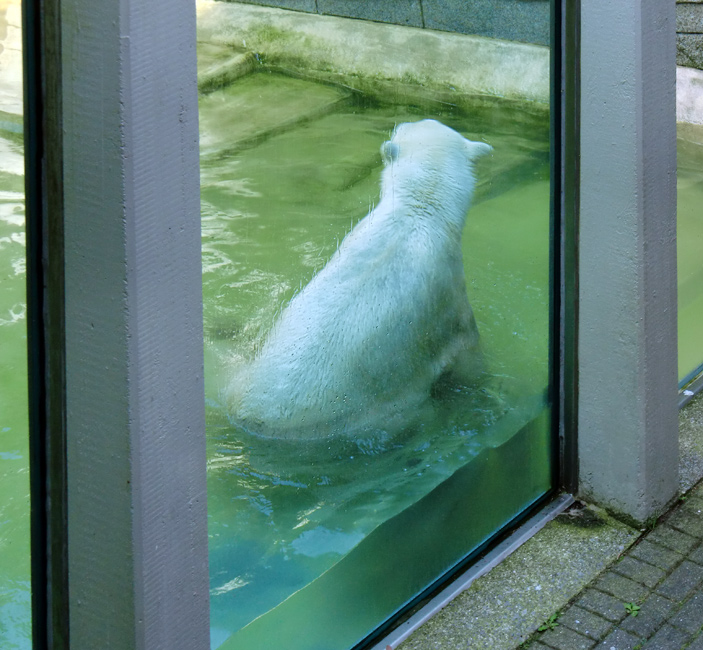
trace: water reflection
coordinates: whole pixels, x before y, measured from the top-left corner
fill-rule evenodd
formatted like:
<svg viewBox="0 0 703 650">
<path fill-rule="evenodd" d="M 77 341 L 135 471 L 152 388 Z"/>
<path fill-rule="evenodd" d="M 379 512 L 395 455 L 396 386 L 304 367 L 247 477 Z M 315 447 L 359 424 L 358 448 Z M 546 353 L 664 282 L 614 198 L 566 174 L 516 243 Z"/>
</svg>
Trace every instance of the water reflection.
<svg viewBox="0 0 703 650">
<path fill-rule="evenodd" d="M 26 367 L 25 234 L 22 102 L 21 12 L 19 0 L 0 0 L 0 648 L 11 650 L 28 650 L 31 646 L 31 602 L 29 540 L 29 496 Z"/>
<path fill-rule="evenodd" d="M 545 115 L 533 117 L 530 129 L 515 129 L 509 105 L 434 113 L 420 107 L 388 106 L 353 95 L 321 115 L 268 133 L 239 147 L 228 137 L 218 152 L 211 136 L 202 157 L 203 236 L 209 462 L 209 497 L 213 641 L 215 645 L 246 624 L 299 598 L 322 576 L 344 570 L 346 558 L 361 557 L 352 573 L 369 571 L 368 541 L 413 507 L 437 513 L 466 497 L 464 481 L 453 478 L 469 463 L 482 489 L 471 488 L 480 500 L 455 519 L 456 539 L 449 543 L 439 526 L 436 540 L 424 539 L 442 568 L 463 549 L 481 542 L 489 530 L 516 511 L 515 498 L 500 487 L 502 480 L 523 481 L 528 501 L 548 486 L 548 437 L 536 433 L 515 434 L 545 411 L 548 300 L 548 124 Z M 401 122 L 417 123 L 427 116 L 443 122 L 471 141 L 491 141 L 496 153 L 476 161 L 474 203 L 456 257 L 465 261 L 459 272 L 474 313 L 489 373 L 478 389 L 449 382 L 439 390 L 423 389 L 424 398 L 409 411 L 413 417 L 395 427 L 385 421 L 340 438 L 329 424 L 320 439 L 272 439 L 238 424 L 224 398 L 233 368 L 248 364 L 266 345 L 267 336 L 289 306 L 334 255 L 343 240 L 381 200 L 378 194 L 384 165 L 378 148 Z M 278 75 L 253 75 L 241 92 L 256 103 L 255 81 L 261 76 L 267 88 Z M 294 86 L 297 93 L 315 93 L 315 84 L 283 78 L 283 91 Z M 369 606 L 375 617 L 384 616 L 397 593 Z M 440 506 L 427 497 L 438 489 L 458 490 Z M 207 107 L 219 105 L 212 97 L 201 105 L 203 129 L 213 122 Z M 231 638 L 244 647 L 259 647 L 267 641 L 248 631 L 254 641 Z M 226 112 L 218 110 L 217 132 L 229 131 Z M 398 349 L 390 366 L 389 378 L 408 352 Z M 283 114 L 290 121 L 291 103 L 281 102 Z M 418 589 L 426 575 L 411 576 Z M 347 578 L 340 577 L 339 590 L 348 588 Z M 504 460 L 496 466 L 491 450 Z"/>
</svg>

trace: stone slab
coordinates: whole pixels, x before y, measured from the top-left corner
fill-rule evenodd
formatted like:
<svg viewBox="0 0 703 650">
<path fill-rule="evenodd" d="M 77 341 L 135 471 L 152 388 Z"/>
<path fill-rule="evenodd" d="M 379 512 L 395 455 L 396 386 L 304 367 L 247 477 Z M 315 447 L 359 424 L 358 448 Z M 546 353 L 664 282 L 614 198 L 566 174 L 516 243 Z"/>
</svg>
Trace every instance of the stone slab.
<svg viewBox="0 0 703 650">
<path fill-rule="evenodd" d="M 648 535 L 648 540 L 656 543 L 683 554 L 688 552 L 697 544 L 696 539 L 687 534 L 665 524 L 657 527 Z"/>
<path fill-rule="evenodd" d="M 667 524 L 679 531 L 699 539 L 703 537 L 703 516 L 700 512 L 696 513 L 687 509 L 681 508 L 667 520 Z"/>
<path fill-rule="evenodd" d="M 674 602 L 656 594 L 652 594 L 641 606 L 638 616 L 629 616 L 623 620 L 620 627 L 640 637 L 649 638 L 662 624 L 673 610 L 675 606 Z"/>
<path fill-rule="evenodd" d="M 646 646 L 647 650 L 681 650 L 689 638 L 689 634 L 666 624 L 650 639 Z"/>
<path fill-rule="evenodd" d="M 684 66 L 699 69 L 703 68 L 703 34 L 677 34 L 676 40 L 677 52 L 676 61 L 678 66 Z"/>
<path fill-rule="evenodd" d="M 548 45 L 550 38 L 550 9 L 549 2 L 544 0 L 473 0 L 470 4 L 463 0 L 423 0 L 425 26 L 429 28 L 531 43 Z"/>
<path fill-rule="evenodd" d="M 665 571 L 668 571 L 678 564 L 684 558 L 681 554 L 670 549 L 654 543 L 645 538 L 631 550 L 630 555 Z"/>
<path fill-rule="evenodd" d="M 302 121 L 328 113 L 349 95 L 337 88 L 274 74 L 262 73 L 244 77 L 237 82 L 200 98 L 200 135 L 201 155 L 206 156 L 235 150 L 254 140 L 282 131 Z"/>
<path fill-rule="evenodd" d="M 656 589 L 657 593 L 673 600 L 681 600 L 685 598 L 699 586 L 703 580 L 703 568 L 685 559 Z"/>
<path fill-rule="evenodd" d="M 703 429 L 703 392 L 695 397 L 679 413 L 680 480 L 680 488 L 683 493 L 688 492 L 697 482 L 703 474 L 703 437 L 700 433 Z M 703 71 L 691 71 L 692 76 L 699 78 L 699 84 L 691 89 L 690 102 L 698 101 L 700 118 L 703 124 Z M 681 123 L 677 129 L 681 132 L 678 146 L 687 139 L 685 132 L 701 127 L 684 127 Z M 683 69 L 677 75 L 677 94 L 685 92 L 685 82 L 682 78 Z M 682 95 L 677 101 L 682 112 L 685 99 Z M 688 497 L 695 500 L 703 510 L 703 499 L 694 497 Z M 701 42 L 701 51 L 703 54 L 703 36 Z"/>
<path fill-rule="evenodd" d="M 516 647 L 553 613 L 558 610 L 594 578 L 634 541 L 638 532 L 598 512 L 594 527 L 582 528 L 570 517 L 560 516 L 488 574 L 477 581 L 398 647 L 404 650 L 452 650 L 469 647 L 473 650 L 507 650 Z M 593 591 L 604 598 L 614 601 L 618 609 L 615 621 L 626 614 L 622 603 L 608 595 Z"/>
<path fill-rule="evenodd" d="M 654 587 L 664 578 L 666 574 L 663 570 L 632 557 L 624 557 L 614 565 L 612 570 L 650 588 Z"/>
<path fill-rule="evenodd" d="M 676 31 L 679 33 L 690 33 L 699 34 L 703 33 L 703 4 L 695 3 L 689 3 L 685 4 L 678 4 L 676 14 Z"/>
<path fill-rule="evenodd" d="M 390 81 L 409 83 L 434 92 L 478 94 L 537 103 L 546 107 L 549 101 L 549 47 L 367 21 L 208 0 L 198 0 L 198 37 L 201 42 L 240 47 L 244 44 L 270 66 L 302 71 L 309 75 L 325 75 L 353 87 L 356 80 L 363 83 Z"/>
<path fill-rule="evenodd" d="M 250 4 L 294 10 L 305 12 L 316 13 L 316 0 L 226 0 L 232 2 L 246 4 Z"/>
<path fill-rule="evenodd" d="M 600 647 L 618 650 L 636 650 L 640 645 L 640 639 L 637 637 L 621 629 L 615 629 L 599 644 Z"/>
<path fill-rule="evenodd" d="M 698 632 L 703 626 L 703 594 L 699 592 L 693 595 L 676 614 L 670 621 L 672 625 L 692 634 Z"/>
<path fill-rule="evenodd" d="M 559 626 L 554 629 L 545 631 L 539 640 L 555 650 L 590 650 L 597 644 L 594 640 L 578 633 L 566 627 Z"/>
<path fill-rule="evenodd" d="M 421 0 L 393 0 L 393 2 L 370 2 L 363 0 L 317 0 L 317 8 L 319 13 L 402 25 L 418 27 L 423 27 L 422 12 Z"/>
<path fill-rule="evenodd" d="M 230 84 L 253 71 L 258 67 L 259 63 L 253 53 L 246 50 L 206 43 L 199 43 L 197 48 L 198 72 L 198 87 L 200 92 L 207 92 Z"/>
<path fill-rule="evenodd" d="M 611 622 L 593 613 L 574 605 L 567 610 L 559 619 L 559 624 L 576 631 L 595 640 L 601 639 L 612 626 Z"/>
<path fill-rule="evenodd" d="M 612 571 L 607 571 L 604 575 L 599 578 L 594 585 L 598 589 L 610 594 L 624 602 L 635 602 L 639 601 L 648 595 L 648 589 L 644 586 L 626 577 L 618 575 Z"/>
<path fill-rule="evenodd" d="M 623 602 L 613 596 L 589 587 L 579 597 L 576 602 L 577 605 L 612 622 L 618 622 L 624 618 L 626 614 Z"/>
</svg>

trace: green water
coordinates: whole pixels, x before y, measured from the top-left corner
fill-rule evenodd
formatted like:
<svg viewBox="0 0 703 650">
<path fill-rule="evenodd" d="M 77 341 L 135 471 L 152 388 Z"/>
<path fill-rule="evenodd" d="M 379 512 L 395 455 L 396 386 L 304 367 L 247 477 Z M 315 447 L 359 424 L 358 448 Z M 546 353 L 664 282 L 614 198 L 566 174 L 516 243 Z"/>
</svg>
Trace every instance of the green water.
<svg viewBox="0 0 703 650">
<path fill-rule="evenodd" d="M 24 177 L 20 116 L 0 112 L 0 646 L 5 650 L 28 650 L 31 646 L 30 603 L 28 440 L 25 293 Z"/>
<path fill-rule="evenodd" d="M 261 72 L 201 99 L 203 253 L 208 415 L 212 646 L 227 648 L 279 647 L 329 650 L 351 646 L 550 488 L 551 473 L 547 389 L 549 298 L 549 236 L 548 115 L 520 113 L 509 103 L 478 104 L 469 112 L 438 105 L 391 106 L 335 88 Z M 483 140 L 495 146 L 493 157 L 479 161 L 477 189 L 463 239 L 467 284 L 492 377 L 480 391 L 459 390 L 430 399 L 412 427 L 394 434 L 372 431 L 360 438 L 297 442 L 258 438 L 232 425 L 218 395 L 233 368 L 253 356 L 281 309 L 324 265 L 343 238 L 379 199 L 380 147 L 397 123 L 435 117 L 473 140 Z"/>
<path fill-rule="evenodd" d="M 679 379 L 684 381 L 703 369 L 703 126 L 679 124 L 678 128 L 677 151 L 678 156 L 677 231 L 678 265 L 678 320 Z"/>
</svg>

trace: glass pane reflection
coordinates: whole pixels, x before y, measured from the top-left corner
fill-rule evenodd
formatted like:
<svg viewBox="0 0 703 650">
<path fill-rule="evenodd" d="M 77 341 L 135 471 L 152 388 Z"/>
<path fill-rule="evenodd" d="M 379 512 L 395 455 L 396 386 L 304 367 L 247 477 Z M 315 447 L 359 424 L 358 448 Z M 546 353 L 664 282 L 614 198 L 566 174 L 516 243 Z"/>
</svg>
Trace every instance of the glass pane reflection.
<svg viewBox="0 0 703 650">
<path fill-rule="evenodd" d="M 701 207 L 703 203 L 703 125 L 679 123 L 677 127 L 677 168 L 677 232 L 678 275 L 679 361 L 679 379 L 683 384 L 703 370 L 703 337 L 700 332 L 703 319 L 703 223 Z"/>
<path fill-rule="evenodd" d="M 31 599 L 30 576 L 29 505 L 26 335 L 23 126 L 22 101 L 21 0 L 0 0 L 0 648 L 11 650 L 28 650 L 31 646 Z"/>
<path fill-rule="evenodd" d="M 535 77 L 532 99 L 506 100 L 494 96 L 505 79 L 491 78 L 482 93 L 455 85 L 438 90 L 418 56 L 416 72 L 377 80 L 330 67 L 336 50 L 345 59 L 343 36 L 374 29 L 378 66 L 406 65 L 388 45 L 406 39 L 398 49 L 411 57 L 412 42 L 428 30 L 284 12 L 230 3 L 199 2 L 199 26 L 202 224 L 208 415 L 212 646 L 225 649 L 275 647 L 334 650 L 352 647 L 547 492 L 551 486 L 551 419 L 549 390 L 550 222 L 548 48 L 432 32 L 446 46 L 512 51 Z M 323 52 L 312 45 L 321 40 L 328 44 Z M 495 0 L 503 12 L 513 4 Z M 295 50 L 302 32 L 305 48 Z"/>
</svg>

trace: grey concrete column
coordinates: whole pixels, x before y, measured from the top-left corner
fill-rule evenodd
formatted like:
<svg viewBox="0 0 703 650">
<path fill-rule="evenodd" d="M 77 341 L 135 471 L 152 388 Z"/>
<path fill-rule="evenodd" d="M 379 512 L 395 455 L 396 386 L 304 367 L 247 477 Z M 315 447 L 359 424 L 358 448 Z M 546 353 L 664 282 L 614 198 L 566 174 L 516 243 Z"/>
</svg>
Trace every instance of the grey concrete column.
<svg viewBox="0 0 703 650">
<path fill-rule="evenodd" d="M 195 6 L 192 0 L 116 0 L 62 0 L 66 317 L 66 369 L 70 624 L 71 648 L 195 650 L 209 648 L 201 276 L 199 210 Z"/>
<path fill-rule="evenodd" d="M 676 145 L 675 120 L 675 6 L 673 0 L 589 0 L 582 3 L 582 65 L 580 253 L 579 418 L 580 493 L 612 510 L 640 522 L 659 513 L 676 494 L 678 469 L 675 202 Z"/>
</svg>

